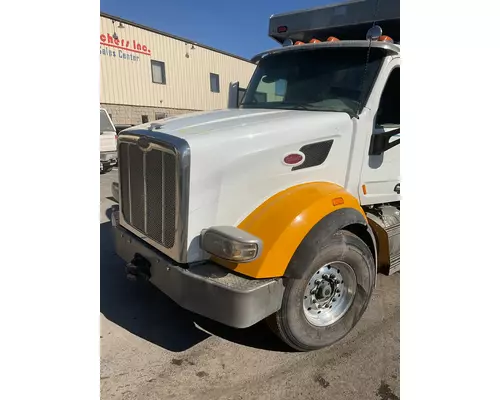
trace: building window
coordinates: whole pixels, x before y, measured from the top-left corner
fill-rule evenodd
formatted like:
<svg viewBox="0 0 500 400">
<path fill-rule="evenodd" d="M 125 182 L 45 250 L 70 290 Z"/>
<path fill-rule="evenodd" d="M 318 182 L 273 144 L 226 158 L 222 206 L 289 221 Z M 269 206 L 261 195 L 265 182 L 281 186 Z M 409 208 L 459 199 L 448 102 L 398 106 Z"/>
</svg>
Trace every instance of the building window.
<svg viewBox="0 0 500 400">
<path fill-rule="evenodd" d="M 155 120 L 158 120 L 166 118 L 166 114 L 165 113 L 161 113 L 161 112 L 159 113 L 155 113 Z"/>
<path fill-rule="evenodd" d="M 165 63 L 160 61 L 151 60 L 152 82 L 155 83 L 162 84 L 166 84 L 165 69 Z"/>
<path fill-rule="evenodd" d="M 211 92 L 218 93 L 220 92 L 219 81 L 219 76 L 218 74 L 210 73 L 210 88 Z"/>
<path fill-rule="evenodd" d="M 142 115 L 142 123 L 148 123 L 149 121 L 148 115 Z"/>
</svg>

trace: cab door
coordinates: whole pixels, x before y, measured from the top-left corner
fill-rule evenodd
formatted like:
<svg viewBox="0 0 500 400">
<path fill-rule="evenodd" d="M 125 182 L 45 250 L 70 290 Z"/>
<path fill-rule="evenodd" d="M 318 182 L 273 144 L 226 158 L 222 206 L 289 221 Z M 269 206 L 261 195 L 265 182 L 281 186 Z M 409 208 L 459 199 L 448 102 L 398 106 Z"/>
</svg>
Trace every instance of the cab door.
<svg viewBox="0 0 500 400">
<path fill-rule="evenodd" d="M 377 204 L 400 201 L 400 148 L 399 144 L 400 136 L 400 69 L 399 58 L 395 58 L 388 66 L 385 76 L 379 76 L 379 81 L 386 82 L 382 90 L 377 91 L 375 87 L 372 93 L 375 98 L 372 104 L 377 111 L 374 118 L 371 136 L 367 143 L 361 173 L 359 191 L 359 197 L 362 205 Z"/>
</svg>

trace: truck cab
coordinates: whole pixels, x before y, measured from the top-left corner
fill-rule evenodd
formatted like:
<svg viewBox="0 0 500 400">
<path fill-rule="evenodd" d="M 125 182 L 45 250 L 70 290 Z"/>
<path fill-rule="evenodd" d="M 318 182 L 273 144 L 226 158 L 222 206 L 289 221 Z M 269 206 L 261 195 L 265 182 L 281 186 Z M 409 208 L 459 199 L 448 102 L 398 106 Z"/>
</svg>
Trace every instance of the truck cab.
<svg viewBox="0 0 500 400">
<path fill-rule="evenodd" d="M 281 46 L 253 57 L 257 67 L 241 102 L 237 101 L 238 84 L 231 84 L 229 109 L 172 117 L 124 130 L 118 138 L 119 182 L 116 189 L 119 205 L 112 213 L 116 250 L 126 263 L 126 272 L 129 279 L 145 278 L 184 308 L 233 327 L 245 328 L 265 319 L 282 340 L 297 350 L 308 351 L 331 345 L 349 333 L 362 316 L 369 302 L 379 272 L 390 274 L 399 271 L 400 174 L 399 169 L 399 1 L 379 0 L 376 16 L 372 1 L 354 2 L 272 16 L 268 32 Z"/>
</svg>

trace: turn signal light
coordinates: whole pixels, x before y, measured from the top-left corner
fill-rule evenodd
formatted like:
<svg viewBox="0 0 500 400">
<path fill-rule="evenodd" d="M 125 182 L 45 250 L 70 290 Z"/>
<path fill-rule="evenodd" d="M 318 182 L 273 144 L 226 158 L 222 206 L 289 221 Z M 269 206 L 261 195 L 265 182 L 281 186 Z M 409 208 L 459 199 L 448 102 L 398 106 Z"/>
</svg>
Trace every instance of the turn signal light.
<svg viewBox="0 0 500 400">
<path fill-rule="evenodd" d="M 332 200 L 332 204 L 335 206 L 339 205 L 344 204 L 344 199 L 341 197 L 337 197 L 339 198 L 335 198 Z"/>
<path fill-rule="evenodd" d="M 262 249 L 262 241 L 258 238 L 250 234 L 235 227 L 229 226 L 220 226 L 210 228 L 202 231 L 200 237 L 200 247 L 211 254 L 222 259 L 237 262 L 249 262 L 259 257 Z"/>
</svg>

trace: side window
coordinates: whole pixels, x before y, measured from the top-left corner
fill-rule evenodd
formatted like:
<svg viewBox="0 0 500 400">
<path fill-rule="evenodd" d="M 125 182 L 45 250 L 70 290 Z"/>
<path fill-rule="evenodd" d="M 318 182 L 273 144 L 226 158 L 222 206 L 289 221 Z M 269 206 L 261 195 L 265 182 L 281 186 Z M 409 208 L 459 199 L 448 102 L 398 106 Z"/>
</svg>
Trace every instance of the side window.
<svg viewBox="0 0 500 400">
<path fill-rule="evenodd" d="M 287 81 L 283 79 L 281 79 L 275 82 L 275 96 L 282 99 L 280 100 L 283 101 L 283 99 L 286 93 L 287 83 Z"/>
<path fill-rule="evenodd" d="M 272 81 L 266 82 L 264 77 L 259 83 L 256 91 L 254 97 L 256 102 L 260 103 L 271 102 L 283 102 L 284 96 L 286 89 L 286 81 L 282 80 Z"/>
<path fill-rule="evenodd" d="M 396 67 L 391 73 L 388 79 L 382 94 L 375 122 L 376 126 L 400 126 L 400 68 Z"/>
<path fill-rule="evenodd" d="M 143 115 L 141 116 L 142 122 L 143 123 L 148 123 L 149 121 L 148 115 Z"/>
<path fill-rule="evenodd" d="M 162 84 L 166 84 L 165 69 L 165 63 L 161 61 L 151 60 L 152 81 L 153 83 Z"/>
</svg>

